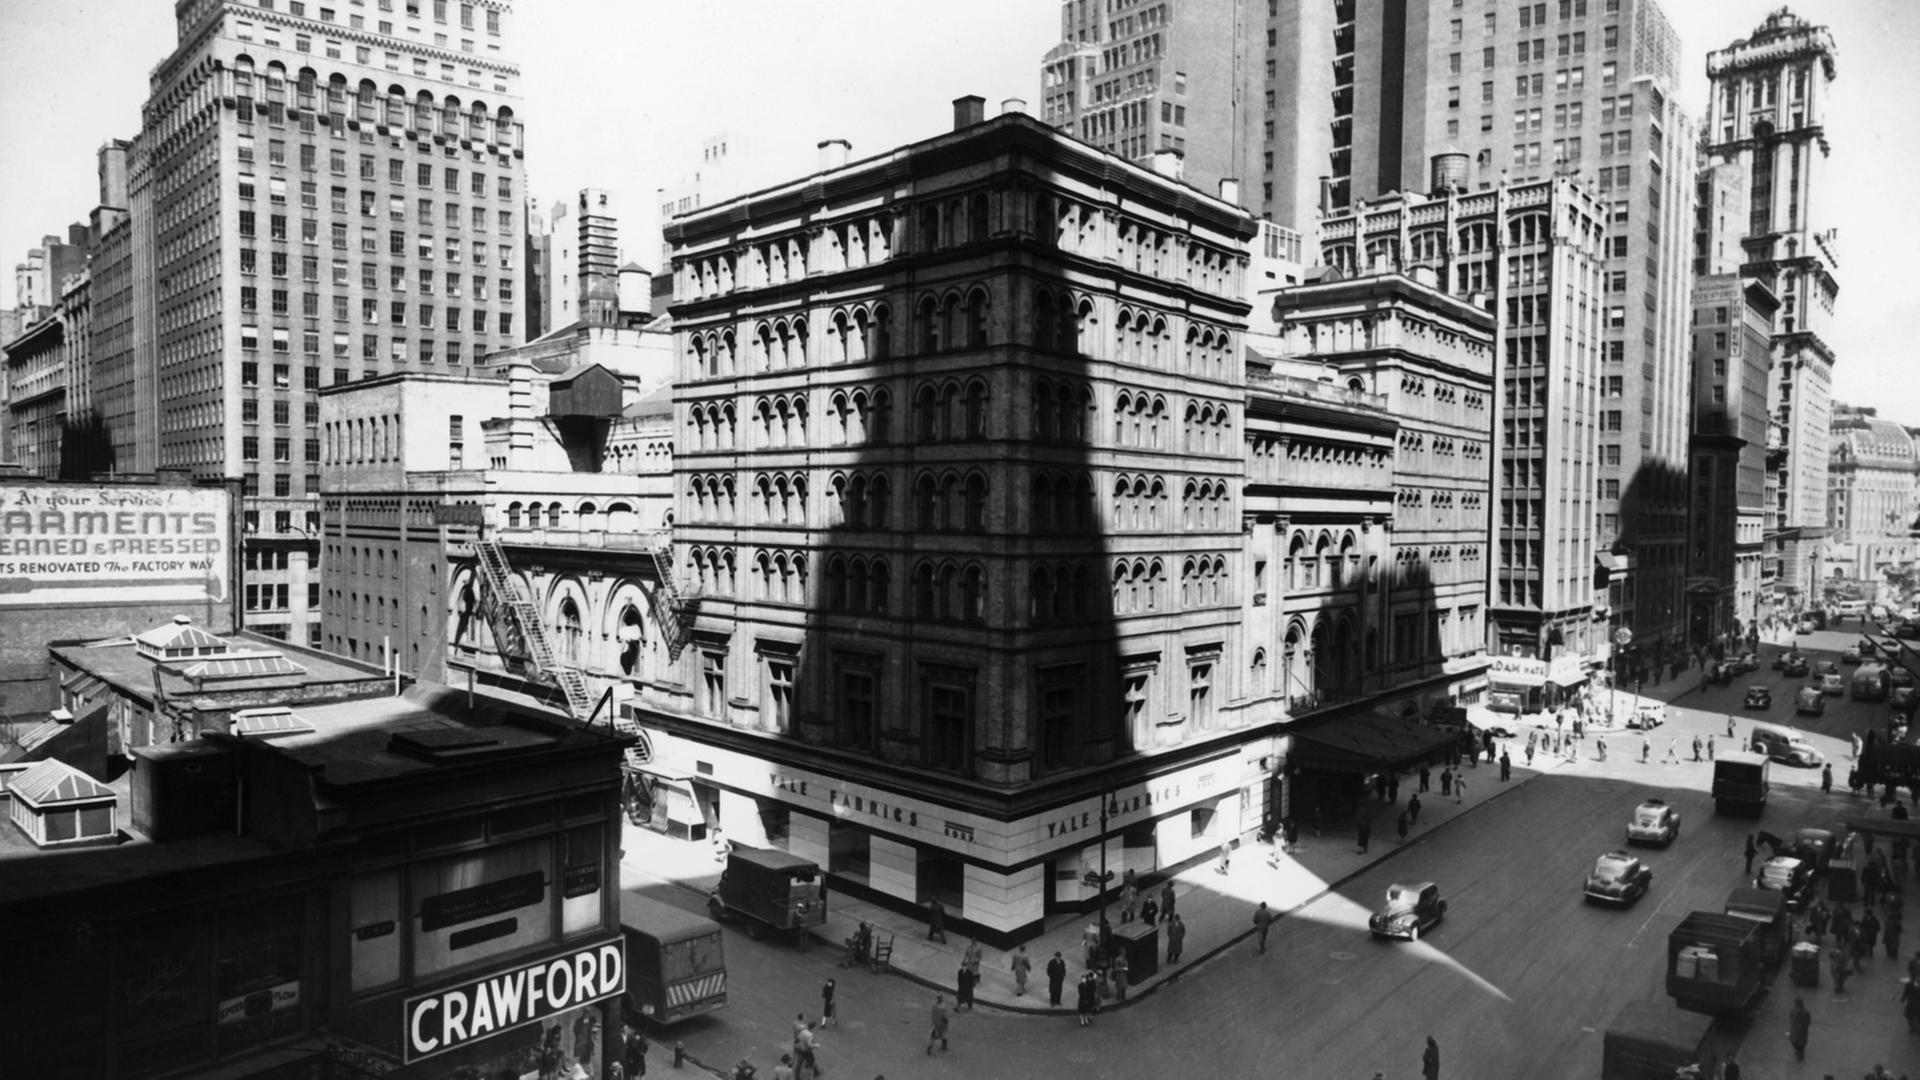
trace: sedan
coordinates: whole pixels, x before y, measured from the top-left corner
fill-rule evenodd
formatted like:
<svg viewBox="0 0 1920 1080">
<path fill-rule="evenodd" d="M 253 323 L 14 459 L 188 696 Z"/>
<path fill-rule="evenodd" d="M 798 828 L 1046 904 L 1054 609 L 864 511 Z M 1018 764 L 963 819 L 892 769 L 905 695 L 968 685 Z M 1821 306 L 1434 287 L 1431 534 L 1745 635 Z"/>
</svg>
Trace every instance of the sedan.
<svg viewBox="0 0 1920 1080">
<path fill-rule="evenodd" d="M 1804 860 L 1786 855 L 1777 855 L 1767 859 L 1762 865 L 1753 883 L 1756 888 L 1785 892 L 1788 908 L 1797 911 L 1804 905 L 1813 889 L 1811 869 Z"/>
<path fill-rule="evenodd" d="M 1657 705 L 1641 705 L 1636 708 L 1632 716 L 1627 719 L 1625 725 L 1628 729 L 1649 731 L 1662 725 L 1666 718 L 1664 708 Z"/>
<path fill-rule="evenodd" d="M 1801 828 L 1787 835 L 1782 843 L 1776 846 L 1775 850 L 1798 859 L 1807 864 L 1811 873 L 1816 875 L 1826 873 L 1838 845 L 1837 836 L 1832 831 L 1818 828 Z"/>
<path fill-rule="evenodd" d="M 1653 871 L 1637 858 L 1624 851 L 1612 851 L 1600 856 L 1585 885 L 1585 898 L 1590 902 L 1614 903 L 1623 906 L 1631 905 L 1649 890 Z"/>
<path fill-rule="evenodd" d="M 1747 688 L 1744 700 L 1744 707 L 1751 708 L 1767 709 L 1772 706 L 1771 689 L 1763 685 L 1752 685 Z"/>
<path fill-rule="evenodd" d="M 1917 681 L 1914 673 L 1902 664 L 1895 662 L 1888 667 L 1888 682 L 1891 687 L 1915 687 Z"/>
<path fill-rule="evenodd" d="M 1726 665 L 1729 671 L 1736 675 L 1748 673 L 1759 670 L 1759 664 L 1754 652 L 1745 652 L 1729 660 Z"/>
<path fill-rule="evenodd" d="M 1916 705 L 1920 705 L 1920 690 L 1911 685 L 1894 686 L 1888 693 L 1888 706 L 1892 713 L 1911 716 L 1916 710 Z"/>
<path fill-rule="evenodd" d="M 1780 669 L 1788 678 L 1802 678 L 1807 677 L 1810 671 L 1810 666 L 1805 657 L 1797 653 L 1788 655 L 1787 662 L 1782 665 Z"/>
<path fill-rule="evenodd" d="M 1838 696 L 1844 694 L 1844 683 L 1841 675 L 1837 673 L 1829 673 L 1820 676 L 1818 685 L 1823 694 L 1831 696 Z"/>
<path fill-rule="evenodd" d="M 1832 674 L 1837 676 L 1841 673 L 1839 664 L 1832 660 L 1820 660 L 1814 666 L 1814 674 L 1821 676 Z"/>
<path fill-rule="evenodd" d="M 1629 843 L 1655 843 L 1667 846 L 1678 838 L 1682 821 L 1677 810 L 1662 799 L 1650 798 L 1637 806 L 1628 824 L 1626 834 Z"/>
<path fill-rule="evenodd" d="M 1863 650 L 1856 644 L 1845 649 L 1841 656 L 1841 662 L 1847 664 L 1857 664 L 1862 663 L 1864 658 Z"/>
<path fill-rule="evenodd" d="M 1369 919 L 1371 933 L 1379 937 L 1396 937 L 1411 941 L 1417 940 L 1421 933 L 1438 924 L 1444 916 L 1448 904 L 1440 896 L 1434 882 L 1409 884 L 1393 884 L 1388 888 L 1385 906 Z"/>
<path fill-rule="evenodd" d="M 1819 686 L 1804 686 L 1796 689 L 1794 702 L 1796 714 L 1822 716 L 1825 711 L 1825 695 Z"/>
</svg>

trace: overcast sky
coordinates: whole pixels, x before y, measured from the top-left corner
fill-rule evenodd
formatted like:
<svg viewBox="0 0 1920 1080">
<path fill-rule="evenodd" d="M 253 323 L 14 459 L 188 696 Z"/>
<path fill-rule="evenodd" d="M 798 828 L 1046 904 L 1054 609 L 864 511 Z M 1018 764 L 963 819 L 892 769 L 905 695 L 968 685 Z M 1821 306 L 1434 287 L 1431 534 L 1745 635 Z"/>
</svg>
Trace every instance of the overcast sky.
<svg viewBox="0 0 1920 1080">
<path fill-rule="evenodd" d="M 696 169 L 702 140 L 723 133 L 772 179 L 811 172 L 821 138 L 849 138 L 856 158 L 934 134 L 950 125 L 950 99 L 970 92 L 984 96 L 992 113 L 1006 96 L 1038 101 L 1038 61 L 1058 37 L 1058 0 L 714 0 L 669 3 L 656 0 L 522 0 L 511 23 L 522 68 L 530 190 L 546 206 L 586 186 L 608 188 L 620 198 L 625 253 L 651 269 L 658 260 L 656 194 Z M 1920 325 L 1920 295 L 1902 271 L 1904 246 L 1920 243 L 1920 145 L 1914 137 L 1920 84 L 1907 69 L 1920 55 L 1920 4 L 1905 0 L 1802 0 L 1793 10 L 1832 29 L 1839 53 L 1826 198 L 1839 233 L 1836 399 L 1879 406 L 1883 415 L 1920 426 L 1920 377 L 1907 345 Z M 93 154 L 105 139 L 135 132 L 149 73 L 175 39 L 171 0 L 0 0 L 0 114 L 9 118 L 0 145 L 0 267 L 19 262 L 40 237 L 86 217 L 97 198 Z M 1667 0 L 1685 50 L 1684 101 L 1696 117 L 1704 111 L 1704 54 L 1752 31 L 1778 0 Z M 0 304 L 13 302 L 10 281 Z"/>
</svg>

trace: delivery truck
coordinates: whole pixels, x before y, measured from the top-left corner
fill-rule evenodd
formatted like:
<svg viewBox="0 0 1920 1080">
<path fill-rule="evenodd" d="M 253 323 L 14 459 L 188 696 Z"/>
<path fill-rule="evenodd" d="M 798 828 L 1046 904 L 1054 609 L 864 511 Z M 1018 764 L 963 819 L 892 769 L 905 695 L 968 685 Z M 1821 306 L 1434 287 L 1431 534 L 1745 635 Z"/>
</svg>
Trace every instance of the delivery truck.
<svg viewBox="0 0 1920 1080">
<path fill-rule="evenodd" d="M 722 1008 L 727 1004 L 727 980 L 721 928 L 710 919 L 663 902 L 629 892 L 621 894 L 621 918 L 627 958 L 627 1011 L 661 1025 L 670 1025 L 687 1018 Z"/>
<path fill-rule="evenodd" d="M 1767 967 L 1775 967 L 1786 958 L 1791 936 L 1791 923 L 1786 895 L 1780 891 L 1743 887 L 1734 889 L 1729 895 L 1724 907 L 1725 914 L 1749 920 L 1761 931 L 1758 940 L 1760 960 Z"/>
<path fill-rule="evenodd" d="M 1603 1080 L 1672 1080 L 1682 1068 L 1698 1065 L 1703 1076 L 1718 1076 L 1718 1063 L 1712 1040 L 1713 1019 L 1677 1010 L 1664 1002 L 1638 1001 L 1625 1005 L 1603 1034 Z"/>
<path fill-rule="evenodd" d="M 1759 754 L 1736 752 L 1721 755 L 1715 762 L 1711 789 L 1717 812 L 1759 814 L 1763 811 L 1769 792 L 1769 758 Z"/>
<path fill-rule="evenodd" d="M 826 917 L 826 893 L 823 873 L 815 863 L 782 851 L 735 846 L 730 852 L 717 889 L 709 898 L 709 912 L 718 920 L 737 918 L 744 920 L 749 936 L 758 939 L 769 929 L 804 934 L 814 927 L 824 925 Z"/>
<path fill-rule="evenodd" d="M 1763 993 L 1760 937 L 1764 932 L 1756 922 L 1740 916 L 1698 911 L 1688 914 L 1669 936 L 1666 978 L 1667 990 L 1680 1008 L 1712 1015 L 1741 1013 L 1753 1007 Z"/>
</svg>

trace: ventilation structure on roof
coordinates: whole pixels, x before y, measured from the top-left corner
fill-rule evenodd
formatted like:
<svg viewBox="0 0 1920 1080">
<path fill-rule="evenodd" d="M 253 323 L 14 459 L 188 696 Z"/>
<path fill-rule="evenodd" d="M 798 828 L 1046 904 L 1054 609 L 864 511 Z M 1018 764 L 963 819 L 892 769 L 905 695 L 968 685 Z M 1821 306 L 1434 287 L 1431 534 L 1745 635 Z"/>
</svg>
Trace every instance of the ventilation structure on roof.
<svg viewBox="0 0 1920 1080">
<path fill-rule="evenodd" d="M 11 777 L 7 790 L 11 797 L 10 818 L 39 847 L 54 847 L 114 838 L 118 832 L 116 796 L 112 789 L 59 760 L 47 759 Z"/>
<path fill-rule="evenodd" d="M 486 754 L 497 750 L 500 745 L 498 739 L 482 731 L 456 726 L 427 726 L 396 731 L 389 738 L 389 749 L 396 753 L 436 763 L 447 763 Z"/>
<path fill-rule="evenodd" d="M 296 716 L 291 709 L 283 706 L 238 710 L 233 713 L 231 731 L 234 736 L 262 738 L 283 735 L 309 733 L 316 730 L 313 724 Z"/>
</svg>

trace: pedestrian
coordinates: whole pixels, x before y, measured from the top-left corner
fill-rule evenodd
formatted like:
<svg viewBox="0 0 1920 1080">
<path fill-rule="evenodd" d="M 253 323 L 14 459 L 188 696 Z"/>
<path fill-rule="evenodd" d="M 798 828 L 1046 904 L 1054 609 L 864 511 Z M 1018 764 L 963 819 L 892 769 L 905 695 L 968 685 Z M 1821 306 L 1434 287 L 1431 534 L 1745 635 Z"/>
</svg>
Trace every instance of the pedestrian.
<svg viewBox="0 0 1920 1080">
<path fill-rule="evenodd" d="M 1663 763 L 1678 763 L 1677 748 L 1677 739 L 1670 737 L 1667 752 Z"/>
<path fill-rule="evenodd" d="M 837 1009 L 836 996 L 837 986 L 835 980 L 830 977 L 823 983 L 821 991 L 822 999 L 822 1014 L 820 1026 L 837 1026 Z"/>
<path fill-rule="evenodd" d="M 1112 926 L 1103 914 L 1100 919 L 1098 925 L 1099 956 L 1103 966 L 1114 955 Z"/>
<path fill-rule="evenodd" d="M 1442 771 L 1440 778 L 1440 790 L 1443 797 L 1451 794 L 1451 790 L 1453 779 L 1453 774 L 1451 768 L 1447 768 Z"/>
<path fill-rule="evenodd" d="M 1010 961 L 1010 968 L 1014 975 L 1016 986 L 1016 997 L 1024 995 L 1031 968 L 1031 962 L 1023 945 L 1018 947 Z"/>
<path fill-rule="evenodd" d="M 1170 876 L 1162 887 L 1160 908 L 1164 918 L 1171 920 L 1176 913 L 1176 896 L 1173 880 Z"/>
<path fill-rule="evenodd" d="M 1865 961 L 1871 957 L 1871 947 L 1867 942 L 1863 933 L 1855 932 L 1849 948 L 1854 972 L 1859 973 L 1865 967 Z"/>
<path fill-rule="evenodd" d="M 1407 809 L 1410 825 L 1417 826 L 1418 819 L 1420 812 L 1421 804 L 1417 794 L 1411 797 Z"/>
<path fill-rule="evenodd" d="M 1889 959 L 1897 960 L 1900 952 L 1903 927 L 1898 915 L 1899 909 L 1896 908 L 1890 915 L 1882 932 L 1885 951 Z"/>
<path fill-rule="evenodd" d="M 1098 1001 L 1098 985 L 1096 975 L 1091 971 L 1086 971 L 1080 980 L 1077 989 L 1077 1009 L 1079 1026 L 1085 1027 L 1091 1024 Z"/>
<path fill-rule="evenodd" d="M 947 1050 L 950 1018 L 943 996 L 937 994 L 931 1010 L 931 1023 L 929 1039 L 926 1050 L 927 1056 L 933 1053 L 934 1043 L 938 1042 L 943 1051 Z"/>
<path fill-rule="evenodd" d="M 1144 925 L 1151 927 L 1157 923 L 1159 912 L 1158 902 L 1149 894 L 1142 902 L 1140 910 L 1140 918 Z"/>
<path fill-rule="evenodd" d="M 1167 961 L 1170 966 L 1179 961 L 1183 950 L 1184 938 L 1186 930 L 1183 919 L 1176 914 L 1168 920 L 1167 931 L 1167 939 L 1168 949 Z"/>
<path fill-rule="evenodd" d="M 1422 1055 L 1422 1074 L 1423 1080 L 1438 1080 L 1440 1073 L 1439 1052 L 1436 1039 L 1429 1034 Z"/>
<path fill-rule="evenodd" d="M 1811 1024 L 1811 1016 L 1802 998 L 1797 995 L 1789 1019 L 1789 1039 L 1798 1060 L 1804 1060 L 1805 1051 Z"/>
<path fill-rule="evenodd" d="M 1834 985 L 1836 997 L 1844 993 L 1846 981 L 1852 970 L 1852 964 L 1843 946 L 1835 946 L 1828 954 L 1830 972 Z"/>
<path fill-rule="evenodd" d="M 638 1080 L 645 1077 L 647 1072 L 646 1055 L 649 1045 L 644 1033 L 630 1024 L 623 1025 L 622 1056 L 624 1060 L 626 1080 Z"/>
<path fill-rule="evenodd" d="M 1374 777 L 1374 785 L 1376 797 L 1379 801 L 1383 803 L 1387 801 L 1387 777 L 1385 773 L 1376 773 Z"/>
<path fill-rule="evenodd" d="M 1398 816 L 1396 824 L 1399 842 L 1404 843 L 1408 835 L 1410 822 L 1408 812 L 1402 809 Z"/>
<path fill-rule="evenodd" d="M 966 967 L 974 977 L 976 984 L 979 980 L 983 951 L 976 936 L 970 939 L 969 943 L 963 952 L 962 965 Z"/>
<path fill-rule="evenodd" d="M 1825 934 L 1831 913 L 1823 900 L 1816 899 L 1808 912 L 1806 923 L 1806 929 L 1812 941 L 1819 943 Z"/>
<path fill-rule="evenodd" d="M 820 1073 L 815 1052 L 817 1045 L 810 1025 L 805 1023 L 803 1015 L 796 1018 L 796 1030 L 793 1042 L 793 1057 L 796 1080 L 801 1080 L 809 1074 L 816 1076 Z"/>
<path fill-rule="evenodd" d="M 1099 923 L 1089 923 L 1083 932 L 1083 963 L 1085 967 L 1092 968 L 1099 963 L 1101 940 Z"/>
<path fill-rule="evenodd" d="M 1651 749 L 1649 740 L 1643 736 L 1642 759 L 1642 763 L 1650 763 L 1650 753 Z"/>
<path fill-rule="evenodd" d="M 1734 715 L 1730 713 L 1727 717 L 1726 726 L 1726 736 L 1731 740 L 1736 738 L 1735 720 Z"/>
<path fill-rule="evenodd" d="M 1257 936 L 1257 954 L 1264 954 L 1270 929 L 1274 919 L 1274 915 L 1265 901 L 1261 901 L 1253 915 L 1252 920 Z"/>
<path fill-rule="evenodd" d="M 1858 760 L 1861 751 L 1862 743 L 1861 737 L 1858 733 L 1854 733 L 1850 736 L 1851 746 L 1851 760 Z"/>
<path fill-rule="evenodd" d="M 1857 935 L 1863 946 L 1861 954 L 1870 958 L 1874 948 L 1878 945 L 1881 928 L 1880 922 L 1870 905 L 1864 912 L 1859 922 Z"/>
<path fill-rule="evenodd" d="M 1464 801 L 1465 783 L 1464 778 L 1457 778 L 1454 784 L 1454 792 L 1457 803 Z"/>
<path fill-rule="evenodd" d="M 1387 800 L 1389 804 L 1397 803 L 1398 793 L 1398 780 L 1397 773 L 1390 775 L 1388 782 L 1388 798 Z"/>
<path fill-rule="evenodd" d="M 1825 763 L 1822 768 L 1821 787 L 1823 794 L 1830 794 L 1832 789 L 1833 781 L 1832 769 L 1830 763 Z"/>
<path fill-rule="evenodd" d="M 1138 890 L 1134 880 L 1135 871 L 1129 868 L 1125 874 L 1121 891 L 1121 920 L 1123 924 L 1131 922 L 1134 918 L 1138 907 Z"/>
<path fill-rule="evenodd" d="M 945 945 L 947 940 L 944 928 L 945 916 L 945 909 L 937 897 L 930 902 L 927 940 L 937 940 Z"/>
<path fill-rule="evenodd" d="M 1290 817 L 1284 821 L 1282 826 L 1283 850 L 1290 854 L 1294 851 L 1298 843 L 1298 823 Z M 1411 797 L 1410 801 L 1416 803 L 1418 796 L 1416 795 Z"/>
<path fill-rule="evenodd" d="M 1741 1080 L 1741 1070 L 1733 1052 L 1729 1051 L 1722 1068 L 1721 1080 Z"/>
<path fill-rule="evenodd" d="M 1046 971 L 1050 1005 L 1056 1007 L 1061 1006 L 1064 981 L 1067 973 L 1067 966 L 1061 953 L 1057 950 L 1046 964 Z"/>
<path fill-rule="evenodd" d="M 1425 763 L 1421 763 L 1419 770 L 1419 776 L 1418 791 L 1423 793 L 1430 791 L 1430 784 L 1431 774 L 1429 766 Z"/>
<path fill-rule="evenodd" d="M 1357 836 L 1360 853 L 1365 854 L 1368 848 L 1371 826 L 1370 819 L 1363 814 L 1357 822 Z"/>
<path fill-rule="evenodd" d="M 1715 760 L 1715 740 L 1714 736 L 1710 735 L 1706 739 L 1706 756 L 1709 763 Z"/>
<path fill-rule="evenodd" d="M 1603 762 L 1606 760 L 1607 752 L 1607 744 L 1604 736 L 1599 736 L 1596 741 L 1597 759 Z"/>
<path fill-rule="evenodd" d="M 1526 747 L 1526 763 L 1530 767 L 1532 767 L 1535 749 L 1535 741 L 1530 737 Z"/>
<path fill-rule="evenodd" d="M 793 1058 L 791 1054 L 782 1054 L 778 1063 L 774 1068 L 771 1074 L 772 1080 L 794 1080 L 795 1076 L 793 1065 Z"/>
<path fill-rule="evenodd" d="M 1692 749 L 1693 753 L 1692 760 L 1697 763 L 1703 761 L 1702 752 L 1702 739 L 1698 734 L 1694 734 L 1692 741 Z"/>
<path fill-rule="evenodd" d="M 1225 875 L 1229 873 L 1232 850 L 1231 839 L 1224 839 L 1219 846 L 1219 862 L 1215 872 Z"/>
<path fill-rule="evenodd" d="M 1903 1013 L 1910 1034 L 1920 1033 L 1920 977 L 1909 977 L 1895 998 L 1903 1003 Z"/>
<path fill-rule="evenodd" d="M 1832 931 L 1838 944 L 1844 948 L 1850 943 L 1855 931 L 1854 922 L 1850 908 L 1843 904 L 1835 906 L 1831 923 Z"/>
<path fill-rule="evenodd" d="M 1757 853 L 1757 848 L 1753 834 L 1747 834 L 1744 847 L 1745 867 L 1744 873 L 1751 876 L 1753 861 Z"/>
<path fill-rule="evenodd" d="M 1510 779 L 1511 767 L 1511 761 L 1510 756 L 1504 748 L 1499 756 L 1500 774 L 1500 781 L 1505 782 Z"/>
<path fill-rule="evenodd" d="M 1120 1001 L 1126 1000 L 1126 995 L 1129 983 L 1128 975 L 1129 967 L 1125 949 L 1116 952 L 1109 967 L 1108 975 L 1113 987 L 1116 998 Z"/>
</svg>

